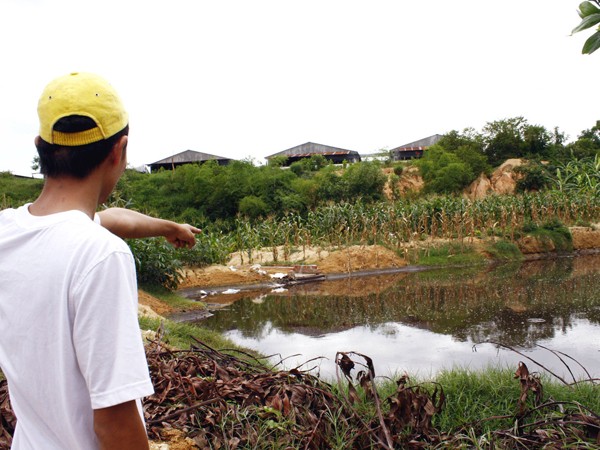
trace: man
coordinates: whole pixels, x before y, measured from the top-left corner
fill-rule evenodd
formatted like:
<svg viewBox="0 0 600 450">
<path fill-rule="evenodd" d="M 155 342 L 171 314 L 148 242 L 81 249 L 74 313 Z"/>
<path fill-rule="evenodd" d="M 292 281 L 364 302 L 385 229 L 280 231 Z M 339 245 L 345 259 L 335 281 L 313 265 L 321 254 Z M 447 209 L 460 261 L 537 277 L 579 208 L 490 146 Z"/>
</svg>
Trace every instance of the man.
<svg viewBox="0 0 600 450">
<path fill-rule="evenodd" d="M 93 74 L 73 73 L 50 82 L 37 103 L 41 130 L 36 142 L 45 181 L 41 194 L 33 203 L 0 212 L 0 366 L 8 381 L 11 402 L 18 420 L 12 449 L 112 449 L 148 449 L 140 399 L 153 393 L 137 319 L 137 291 L 134 262 L 129 248 L 115 233 L 127 238 L 162 234 L 175 246 L 193 246 L 195 228 L 145 216 L 128 210 L 109 209 L 96 214 L 97 207 L 106 200 L 125 168 L 128 137 L 128 116 L 116 92 L 105 80 Z"/>
</svg>

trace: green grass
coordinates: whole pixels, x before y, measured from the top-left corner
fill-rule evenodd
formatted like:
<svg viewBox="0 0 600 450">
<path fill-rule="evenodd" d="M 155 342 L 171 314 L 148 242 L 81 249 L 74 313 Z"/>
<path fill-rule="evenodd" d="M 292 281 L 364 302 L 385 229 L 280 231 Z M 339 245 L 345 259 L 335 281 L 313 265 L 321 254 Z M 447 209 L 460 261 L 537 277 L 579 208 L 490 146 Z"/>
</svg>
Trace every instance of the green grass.
<svg viewBox="0 0 600 450">
<path fill-rule="evenodd" d="M 572 251 L 573 249 L 572 237 L 567 228 L 553 229 L 540 228 L 529 233 L 529 234 L 538 238 L 546 246 L 545 251 L 551 250 L 553 242 L 556 251 Z"/>
<path fill-rule="evenodd" d="M 163 335 L 163 341 L 168 344 L 176 348 L 185 350 L 189 349 L 191 345 L 198 345 L 194 338 L 216 349 L 229 348 L 243 349 L 218 333 L 194 325 L 155 318 L 150 318 L 145 316 L 139 318 L 139 322 L 141 330 L 161 331 Z"/>
<path fill-rule="evenodd" d="M 41 192 L 43 184 L 43 180 L 30 178 L 19 178 L 15 177 L 8 172 L 0 172 L 0 209 L 20 206 L 25 203 L 33 201 Z"/>
<path fill-rule="evenodd" d="M 412 257 L 410 262 L 416 264 L 424 266 L 470 265 L 479 264 L 486 262 L 484 256 L 477 252 L 471 245 L 456 243 L 450 243 L 428 248 L 419 249 L 417 255 Z"/>
<path fill-rule="evenodd" d="M 525 223 L 523 227 L 523 232 L 527 235 L 536 237 L 542 244 L 545 248 L 544 251 L 550 251 L 553 247 L 557 251 L 561 251 L 565 252 L 573 250 L 572 236 L 568 228 L 560 221 L 556 218 L 552 218 L 540 225 L 530 222 Z"/>
<path fill-rule="evenodd" d="M 436 377 L 436 381 L 441 384 L 446 395 L 446 405 L 439 416 L 434 419 L 434 425 L 439 429 L 445 431 L 456 429 L 466 424 L 472 423 L 495 416 L 513 415 L 517 412 L 517 408 L 520 391 L 519 381 L 513 378 L 515 370 L 490 367 L 482 371 L 473 372 L 462 369 L 455 369 L 441 373 Z M 598 386 L 587 383 L 580 384 L 575 387 L 569 387 L 553 379 L 548 375 L 542 374 L 541 379 L 544 390 L 543 401 L 550 399 L 557 401 L 578 402 L 596 412 L 600 412 L 600 392 Z M 513 419 L 486 420 L 482 423 L 481 431 L 485 433 L 499 428 L 510 428 Z"/>
<path fill-rule="evenodd" d="M 519 249 L 517 245 L 511 242 L 501 240 L 492 243 L 486 246 L 485 251 L 489 254 L 491 258 L 495 260 L 510 261 L 518 261 L 523 259 L 523 255 Z"/>
<path fill-rule="evenodd" d="M 202 309 L 205 307 L 204 303 L 188 299 L 182 296 L 175 291 L 170 290 L 161 285 L 153 284 L 140 283 L 139 288 L 153 296 L 159 299 L 172 308 L 181 310 L 182 309 Z"/>
<path fill-rule="evenodd" d="M 481 443 L 492 440 L 493 432 L 501 430 L 509 430 L 514 426 L 520 392 L 520 381 L 514 378 L 514 370 L 509 368 L 490 367 L 476 372 L 460 368 L 455 368 L 440 373 L 430 380 L 411 378 L 406 386 L 420 386 L 432 393 L 435 386 L 442 387 L 446 399 L 442 411 L 433 416 L 432 426 L 440 432 L 451 436 L 460 434 L 463 438 L 461 442 L 470 441 L 476 446 L 468 448 L 491 448 L 484 446 L 480 447 Z M 600 412 L 600 387 L 587 382 L 570 387 L 542 373 L 543 397 L 541 402 L 567 402 L 562 406 L 567 410 L 577 410 L 577 402 L 597 414 Z M 377 391 L 383 405 L 387 404 L 386 399 L 394 394 L 397 388 L 397 376 L 389 379 L 381 377 L 377 384 Z M 376 411 L 372 401 L 366 400 L 360 387 L 356 387 L 362 402 L 353 406 L 362 418 L 375 417 Z M 559 409 L 546 407 L 526 418 L 524 423 L 531 423 L 557 414 Z M 340 388 L 334 383 L 333 392 L 339 397 L 347 395 L 346 382 Z M 582 448 L 588 448 L 589 442 L 581 441 Z M 527 402 L 528 407 L 533 408 L 531 395 Z"/>
</svg>

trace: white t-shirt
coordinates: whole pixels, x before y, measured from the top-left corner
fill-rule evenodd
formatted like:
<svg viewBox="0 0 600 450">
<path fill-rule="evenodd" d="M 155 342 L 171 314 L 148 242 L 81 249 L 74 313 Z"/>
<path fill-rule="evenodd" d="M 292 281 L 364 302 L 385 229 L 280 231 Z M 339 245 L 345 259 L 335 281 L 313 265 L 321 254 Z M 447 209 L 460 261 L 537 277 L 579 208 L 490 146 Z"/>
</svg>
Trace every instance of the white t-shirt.
<svg viewBox="0 0 600 450">
<path fill-rule="evenodd" d="M 71 211 L 39 217 L 30 215 L 27 206 L 0 211 L 0 366 L 8 381 L 11 402 L 18 420 L 12 448 L 20 450 L 90 450 L 98 447 L 93 428 L 93 409 L 108 407 L 152 394 L 153 390 L 137 320 L 137 289 L 133 257 L 127 245 L 80 211 Z"/>
</svg>

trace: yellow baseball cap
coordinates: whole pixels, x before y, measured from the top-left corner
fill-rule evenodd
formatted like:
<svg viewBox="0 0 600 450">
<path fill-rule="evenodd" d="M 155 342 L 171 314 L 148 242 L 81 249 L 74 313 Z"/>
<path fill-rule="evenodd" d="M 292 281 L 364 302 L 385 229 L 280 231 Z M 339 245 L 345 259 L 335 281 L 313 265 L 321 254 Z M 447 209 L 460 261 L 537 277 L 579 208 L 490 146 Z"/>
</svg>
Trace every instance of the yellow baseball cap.
<svg viewBox="0 0 600 450">
<path fill-rule="evenodd" d="M 128 115 L 116 91 L 105 79 L 90 73 L 80 73 L 76 72 L 57 78 L 49 83 L 44 90 L 38 102 L 38 114 L 40 122 L 39 136 L 46 142 L 63 146 L 80 146 L 107 139 L 125 128 L 128 123 Z M 96 123 L 96 127 L 81 132 L 67 133 L 53 130 L 54 126 L 59 119 L 74 115 L 85 116 L 91 119 Z"/>
</svg>

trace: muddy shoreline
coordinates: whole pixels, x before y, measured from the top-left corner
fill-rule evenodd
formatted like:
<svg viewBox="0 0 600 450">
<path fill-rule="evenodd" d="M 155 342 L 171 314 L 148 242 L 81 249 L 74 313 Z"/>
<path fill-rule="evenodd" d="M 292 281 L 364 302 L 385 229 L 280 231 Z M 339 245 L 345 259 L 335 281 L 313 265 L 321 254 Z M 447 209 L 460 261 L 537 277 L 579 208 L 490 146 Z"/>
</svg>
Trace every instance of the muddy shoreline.
<svg viewBox="0 0 600 450">
<path fill-rule="evenodd" d="M 190 287 L 178 289 L 177 293 L 186 298 L 191 299 L 198 299 L 210 295 L 221 294 L 225 291 L 229 290 L 250 291 L 259 291 L 268 290 L 280 287 L 294 286 L 299 284 L 314 283 L 327 280 L 337 280 L 341 279 L 391 274 L 406 272 L 414 272 L 427 270 L 431 270 L 433 267 L 415 266 L 405 266 L 403 267 L 383 268 L 362 270 L 354 272 L 322 274 L 320 278 L 316 279 L 308 279 L 305 281 L 278 281 L 274 280 L 261 282 L 232 284 L 207 287 Z"/>
<path fill-rule="evenodd" d="M 187 299 L 201 302 L 205 307 L 196 309 L 173 311 L 165 317 L 176 322 L 190 322 L 204 319 L 212 316 L 212 311 L 225 307 L 242 297 L 265 295 L 278 289 L 292 289 L 296 286 L 346 279 L 350 279 L 426 271 L 447 268 L 453 268 L 466 267 L 459 265 L 424 266 L 412 265 L 405 265 L 407 266 L 357 270 L 353 272 L 339 272 L 320 274 L 320 276 L 303 280 L 287 280 L 265 279 L 258 281 L 249 281 L 225 284 L 214 284 L 210 286 L 189 286 L 177 290 L 178 294 Z M 568 252 L 555 252 L 535 253 L 524 255 L 522 262 L 561 258 L 571 258 L 600 253 L 600 248 L 596 249 L 585 249 Z M 492 266 L 511 262 L 507 261 L 488 260 L 481 266 Z"/>
</svg>

